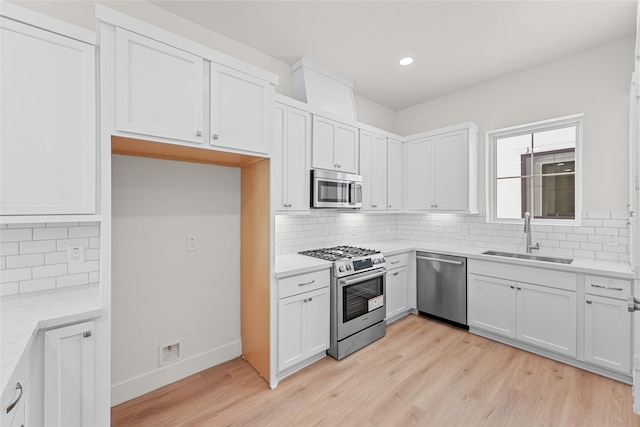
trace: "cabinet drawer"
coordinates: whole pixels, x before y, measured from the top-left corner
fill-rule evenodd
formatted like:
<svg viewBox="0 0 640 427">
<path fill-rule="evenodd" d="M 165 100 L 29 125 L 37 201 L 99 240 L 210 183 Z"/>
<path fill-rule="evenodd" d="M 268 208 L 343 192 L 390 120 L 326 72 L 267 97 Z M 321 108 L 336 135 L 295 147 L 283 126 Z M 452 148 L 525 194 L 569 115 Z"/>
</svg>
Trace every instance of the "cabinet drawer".
<svg viewBox="0 0 640 427">
<path fill-rule="evenodd" d="M 606 296 L 621 299 L 626 299 L 631 293 L 631 286 L 630 281 L 608 277 L 585 275 L 585 292 L 589 294 Z"/>
<path fill-rule="evenodd" d="M 320 271 L 288 277 L 279 280 L 279 299 L 302 293 L 329 286 L 330 282 L 329 269 Z"/>
<path fill-rule="evenodd" d="M 389 270 L 401 267 L 407 266 L 408 260 L 408 253 L 401 254 L 390 256 L 385 257 L 386 261 L 386 268 Z"/>
</svg>

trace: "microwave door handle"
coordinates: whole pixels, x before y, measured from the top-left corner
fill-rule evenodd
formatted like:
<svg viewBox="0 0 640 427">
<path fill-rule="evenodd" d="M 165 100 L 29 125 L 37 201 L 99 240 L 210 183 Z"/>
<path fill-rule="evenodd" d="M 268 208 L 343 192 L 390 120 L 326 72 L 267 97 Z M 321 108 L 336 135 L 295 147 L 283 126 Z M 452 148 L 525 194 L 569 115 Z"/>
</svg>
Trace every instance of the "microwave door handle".
<svg viewBox="0 0 640 427">
<path fill-rule="evenodd" d="M 349 184 L 349 204 L 352 205 L 356 203 L 356 183 L 355 181 L 351 181 Z"/>
</svg>

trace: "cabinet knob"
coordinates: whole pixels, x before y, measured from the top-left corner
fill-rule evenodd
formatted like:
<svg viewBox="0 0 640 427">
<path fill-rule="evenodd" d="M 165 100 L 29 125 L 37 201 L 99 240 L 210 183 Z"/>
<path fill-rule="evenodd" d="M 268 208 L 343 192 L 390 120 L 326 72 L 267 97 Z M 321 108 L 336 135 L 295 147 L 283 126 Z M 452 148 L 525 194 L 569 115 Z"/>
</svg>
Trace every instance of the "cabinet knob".
<svg viewBox="0 0 640 427">
<path fill-rule="evenodd" d="M 520 287 L 516 287 L 517 290 L 522 290 L 522 288 Z"/>
<path fill-rule="evenodd" d="M 515 286 L 511 285 L 510 287 L 511 289 L 515 289 Z"/>
<path fill-rule="evenodd" d="M 377 208 L 377 205 L 371 205 L 372 208 Z"/>
<path fill-rule="evenodd" d="M 213 134 L 212 137 L 212 139 L 217 140 L 219 139 L 219 135 L 217 134 Z"/>
<path fill-rule="evenodd" d="M 84 331 L 82 335 L 84 337 L 82 338 L 87 338 L 92 336 L 92 331 L 88 330 L 86 331 Z"/>
<path fill-rule="evenodd" d="M 586 300 L 587 305 L 588 304 L 592 304 L 592 301 L 590 300 Z"/>
<path fill-rule="evenodd" d="M 196 131 L 196 135 L 197 137 L 201 137 L 202 135 L 202 131 Z"/>
<path fill-rule="evenodd" d="M 392 208 L 392 205 L 388 205 L 389 208 Z"/>
</svg>

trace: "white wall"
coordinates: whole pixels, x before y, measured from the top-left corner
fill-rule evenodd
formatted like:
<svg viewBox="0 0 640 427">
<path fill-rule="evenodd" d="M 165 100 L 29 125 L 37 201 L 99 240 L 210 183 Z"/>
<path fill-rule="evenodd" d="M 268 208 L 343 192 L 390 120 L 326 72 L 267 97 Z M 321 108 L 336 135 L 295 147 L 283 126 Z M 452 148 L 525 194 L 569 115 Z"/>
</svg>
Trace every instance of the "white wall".
<svg viewBox="0 0 640 427">
<path fill-rule="evenodd" d="M 480 126 L 479 186 L 479 206 L 484 206 L 485 181 L 484 135 L 487 131 L 584 112 L 583 166 L 583 209 L 588 210 L 626 210 L 628 201 L 628 98 L 634 55 L 634 38 L 630 37 L 553 62 L 517 73 L 428 102 L 398 112 L 398 130 L 403 136 L 466 121 L 473 121 Z"/>
<path fill-rule="evenodd" d="M 397 113 L 390 109 L 369 99 L 354 93 L 354 98 L 357 120 L 358 121 L 393 133 L 397 133 Z"/>
<path fill-rule="evenodd" d="M 114 155 L 112 167 L 113 206 L 112 319 L 112 404 L 116 404 L 241 354 L 240 333 L 240 169 L 226 167 Z M 158 346 L 179 339 L 183 340 L 183 361 L 158 370 Z M 196 236 L 198 251 L 187 252 L 187 236 Z"/>
</svg>

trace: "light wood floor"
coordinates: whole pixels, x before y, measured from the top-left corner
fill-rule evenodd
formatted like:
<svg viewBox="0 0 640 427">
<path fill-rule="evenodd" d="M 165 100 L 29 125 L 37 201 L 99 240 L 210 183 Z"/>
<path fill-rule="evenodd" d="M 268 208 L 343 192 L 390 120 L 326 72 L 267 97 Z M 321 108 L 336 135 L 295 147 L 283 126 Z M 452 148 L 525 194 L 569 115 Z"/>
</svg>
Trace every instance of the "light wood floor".
<svg viewBox="0 0 640 427">
<path fill-rule="evenodd" d="M 462 330 L 421 317 L 411 315 L 388 326 L 386 337 L 340 361 L 328 357 L 282 381 L 275 390 L 270 390 L 264 380 L 240 357 L 112 408 L 112 426 L 214 426 L 235 425 L 278 426 L 401 426 L 418 425 L 441 426 L 640 426 L 640 417 L 632 412 L 631 386 L 473 335 Z"/>
</svg>

